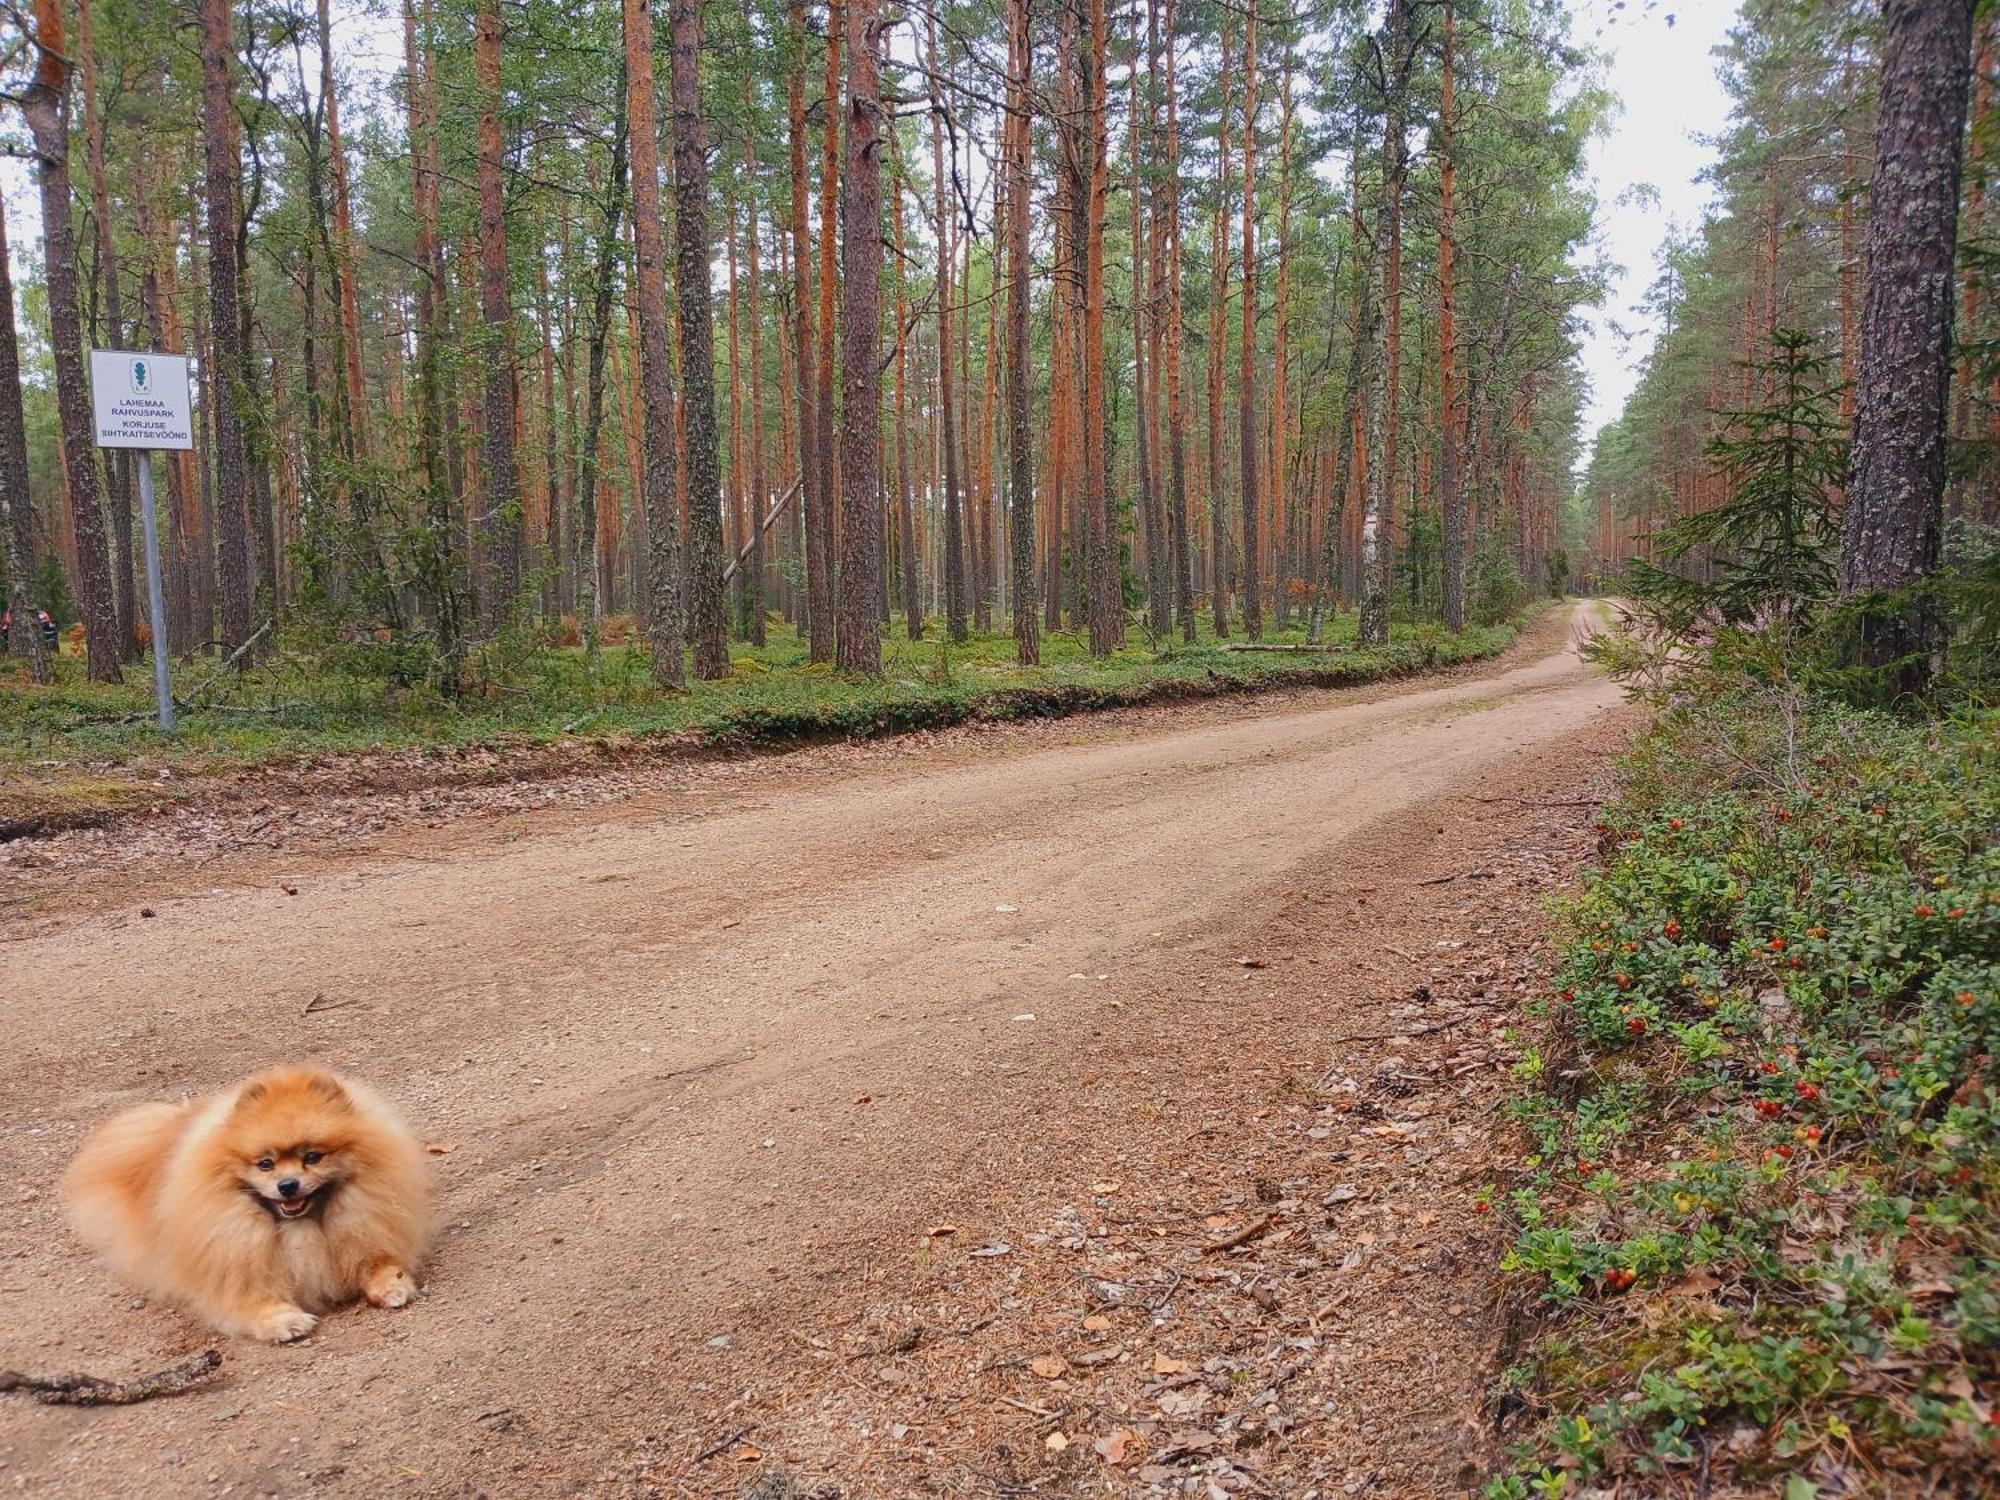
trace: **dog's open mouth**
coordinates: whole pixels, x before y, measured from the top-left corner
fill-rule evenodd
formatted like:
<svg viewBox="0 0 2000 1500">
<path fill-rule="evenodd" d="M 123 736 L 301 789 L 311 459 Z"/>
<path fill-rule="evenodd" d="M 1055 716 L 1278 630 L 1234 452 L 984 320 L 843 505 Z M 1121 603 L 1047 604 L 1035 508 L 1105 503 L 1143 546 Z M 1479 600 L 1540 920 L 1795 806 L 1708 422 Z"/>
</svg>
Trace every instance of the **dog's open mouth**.
<svg viewBox="0 0 2000 1500">
<path fill-rule="evenodd" d="M 311 1192 L 291 1199 L 272 1199 L 260 1193 L 254 1195 L 260 1204 L 278 1220 L 284 1221 L 296 1220 L 307 1216 L 324 1201 L 334 1184 L 325 1183 Z"/>
</svg>

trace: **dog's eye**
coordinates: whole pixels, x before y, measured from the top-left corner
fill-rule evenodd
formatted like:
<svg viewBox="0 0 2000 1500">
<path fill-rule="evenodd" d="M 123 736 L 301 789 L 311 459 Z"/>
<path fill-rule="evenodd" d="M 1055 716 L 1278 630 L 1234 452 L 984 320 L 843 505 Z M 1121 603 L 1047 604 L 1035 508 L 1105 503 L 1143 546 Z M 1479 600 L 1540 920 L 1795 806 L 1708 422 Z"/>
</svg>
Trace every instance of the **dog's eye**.
<svg viewBox="0 0 2000 1500">
<path fill-rule="evenodd" d="M 275 1163 L 273 1159 L 267 1156 L 257 1161 L 256 1166 L 259 1171 L 265 1172 L 269 1172 L 274 1169 Z"/>
<path fill-rule="evenodd" d="M 309 1151 L 303 1154 L 302 1161 L 307 1165 L 313 1165 L 322 1160 L 322 1153 L 318 1151 Z"/>
</svg>

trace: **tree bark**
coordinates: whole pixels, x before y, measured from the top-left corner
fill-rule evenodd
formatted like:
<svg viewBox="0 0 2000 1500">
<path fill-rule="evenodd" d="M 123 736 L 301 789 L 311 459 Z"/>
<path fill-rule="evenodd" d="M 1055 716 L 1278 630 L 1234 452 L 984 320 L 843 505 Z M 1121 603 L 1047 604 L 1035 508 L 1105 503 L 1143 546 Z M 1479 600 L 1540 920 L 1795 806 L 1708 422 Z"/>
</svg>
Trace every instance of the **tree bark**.
<svg viewBox="0 0 2000 1500">
<path fill-rule="evenodd" d="M 1154 637 L 1163 639 L 1170 627 L 1170 604 L 1165 541 L 1158 504 L 1153 439 L 1156 398 L 1148 356 L 1156 350 L 1151 278 L 1158 270 L 1149 263 L 1150 242 L 1144 221 L 1145 199 L 1141 161 L 1140 28 L 1138 22 L 1138 0 L 1133 0 L 1131 13 L 1132 53 L 1129 87 L 1128 150 L 1133 348 L 1135 385 L 1135 476 L 1147 581 L 1147 626 Z M 1151 29 L 1148 92 L 1157 74 L 1157 25 Z"/>
<path fill-rule="evenodd" d="M 653 29 L 649 0 L 623 0 L 627 115 L 632 189 L 635 300 L 639 335 L 638 364 L 644 430 L 641 502 L 646 520 L 648 554 L 645 563 L 653 679 L 662 689 L 677 689 L 685 684 L 677 450 L 659 182 L 660 167 L 654 96 Z"/>
<path fill-rule="evenodd" d="M 1218 150 L 1216 174 L 1216 203 L 1211 232 L 1211 270 L 1209 290 L 1208 407 L 1208 476 L 1211 548 L 1210 569 L 1214 631 L 1218 639 L 1228 636 L 1229 541 L 1224 500 L 1224 470 L 1222 436 L 1222 402 L 1227 290 L 1229 281 L 1228 194 L 1229 118 L 1231 113 L 1230 38 L 1225 15 L 1220 42 Z"/>
<path fill-rule="evenodd" d="M 1876 168 L 1871 182 L 1868 261 L 1853 442 L 1853 469 L 1845 516 L 1839 590 L 1850 597 L 1906 589 L 1934 571 L 1939 558 L 1961 150 L 1967 108 L 1972 0 L 1885 0 L 1876 129 Z M 1926 688 L 1939 628 L 1934 609 L 1906 596 L 1873 609 L 1863 627 L 1862 662 L 1888 671 L 1892 693 L 1920 693 Z"/>
<path fill-rule="evenodd" d="M 4 202 L 0 202 L 0 512 L 4 512 L 7 571 L 8 651 L 30 661 L 33 682 L 44 684 L 53 681 L 53 667 L 34 613 L 33 580 L 39 552 L 29 480 L 29 456 L 24 423 L 11 272 L 6 230 Z"/>
<path fill-rule="evenodd" d="M 1090 170 L 1085 243 L 1084 382 L 1084 492 L 1090 541 L 1089 625 L 1092 655 L 1104 655 L 1124 645 L 1125 628 L 1115 501 L 1108 488 L 1104 366 L 1104 222 L 1108 177 L 1107 26 L 1105 0 L 1090 0 L 1090 35 L 1085 72 L 1086 102 L 1090 125 Z"/>
<path fill-rule="evenodd" d="M 106 343 L 113 348 L 125 345 L 119 268 L 112 229 L 104 165 L 104 127 L 97 100 L 92 0 L 77 0 L 78 47 L 82 87 L 87 159 L 98 277 L 102 288 L 101 310 Z M 119 648 L 124 661 L 138 659 L 131 458 L 123 450 L 110 450 L 105 453 L 106 501 L 110 514 L 114 555 L 114 597 Z M 151 621 L 150 630 L 164 630 L 163 621 Z"/>
<path fill-rule="evenodd" d="M 1166 191 L 1170 197 L 1165 212 L 1168 234 L 1166 368 L 1169 471 L 1169 522 L 1176 613 L 1184 642 L 1192 644 L 1196 639 L 1191 542 L 1186 492 L 1185 411 L 1182 382 L 1181 200 L 1175 48 L 1176 2 L 1166 0 L 1165 90 L 1167 102 L 1166 129 Z"/>
<path fill-rule="evenodd" d="M 1384 348 L 1372 356 L 1367 417 L 1367 450 L 1371 457 L 1365 482 L 1361 541 L 1362 601 L 1356 642 L 1367 647 L 1387 644 L 1394 551 L 1391 510 L 1392 501 L 1390 465 L 1381 458 L 1386 445 L 1390 403 L 1395 397 L 1389 383 L 1393 342 L 1383 318 Z M 1374 308 L 1385 308 L 1390 299 L 1394 235 L 1406 166 L 1405 117 L 1410 56 L 1410 39 L 1406 0 L 1389 0 L 1382 52 L 1385 125 L 1379 202 L 1371 258 L 1369 301 Z"/>
<path fill-rule="evenodd" d="M 724 678 L 730 669 L 723 581 L 721 504 L 715 388 L 705 129 L 700 110 L 698 65 L 702 32 L 700 0 L 671 0 L 671 69 L 678 321 L 680 336 L 689 583 L 688 632 L 696 678 Z"/>
<path fill-rule="evenodd" d="M 1029 302 L 1030 95 L 1033 59 L 1027 0 L 1006 0 L 1009 54 L 1006 165 L 1008 184 L 1005 230 L 1009 273 L 1006 314 L 1006 421 L 1008 436 L 1008 514 L 1012 578 L 1013 625 L 1018 663 L 1031 667 L 1041 662 L 1034 576 L 1035 532 L 1034 460 L 1030 427 Z"/>
<path fill-rule="evenodd" d="M 764 515 L 768 502 L 764 446 L 763 369 L 761 335 L 759 193 L 750 193 L 746 231 L 747 297 L 749 310 L 750 432 L 750 495 L 748 520 L 751 530 L 748 574 L 743 585 L 743 609 L 749 642 L 759 648 L 766 644 L 766 606 L 765 587 L 766 556 Z M 744 148 L 747 181 L 758 181 L 750 77 L 746 71 L 743 83 L 745 113 Z"/>
<path fill-rule="evenodd" d="M 1255 193 L 1257 97 L 1257 15 L 1254 3 L 1247 11 L 1244 60 L 1242 253 L 1241 280 L 1243 302 L 1239 356 L 1239 450 L 1241 485 L 1243 579 L 1242 602 L 1245 631 L 1252 641 L 1262 638 L 1262 612 L 1260 581 L 1258 442 L 1256 420 L 1255 339 L 1257 286 Z"/>
<path fill-rule="evenodd" d="M 77 264 L 71 222 L 66 99 L 70 67 L 58 0 L 35 0 L 33 41 L 37 51 L 36 72 L 19 100 L 32 136 L 42 207 L 46 293 L 55 370 L 62 460 L 68 483 L 90 679 L 101 681 L 121 681 L 116 605 L 108 559 L 78 301 Z"/>
<path fill-rule="evenodd" d="M 967 582 L 956 409 L 952 367 L 952 216 L 949 211 L 943 140 L 944 105 L 940 90 L 935 11 L 926 11 L 927 45 L 935 208 L 934 222 L 938 248 L 937 273 L 937 318 L 939 409 L 943 498 L 945 613 L 949 640 L 960 643 L 967 639 Z"/>
<path fill-rule="evenodd" d="M 815 603 L 811 621 L 811 660 L 831 661 L 836 654 L 837 608 L 836 541 L 837 519 L 843 499 L 838 487 L 834 384 L 835 295 L 838 281 L 836 221 L 840 170 L 840 136 L 841 56 L 844 13 L 841 0 L 833 0 L 829 7 L 825 65 L 819 217 L 818 339 L 816 405 L 817 460 L 822 504 L 818 517 L 808 517 L 808 546 L 818 556 L 823 607 Z"/>
<path fill-rule="evenodd" d="M 521 513 L 515 450 L 514 338 L 508 276 L 502 132 L 500 121 L 502 39 L 499 0 L 480 0 L 475 19 L 475 64 L 478 81 L 477 182 L 480 304 L 484 328 L 483 453 L 485 472 L 483 532 L 485 553 L 480 602 L 483 622 L 489 633 L 504 624 L 520 590 Z"/>
<path fill-rule="evenodd" d="M 831 558 L 822 543 L 822 522 L 833 498 L 822 486 L 823 469 L 819 459 L 820 444 L 831 440 L 831 434 L 819 432 L 816 409 L 818 382 L 815 361 L 814 297 L 808 219 L 809 184 L 807 171 L 804 78 L 807 35 L 803 0 L 791 0 L 790 26 L 795 55 L 788 82 L 793 292 L 795 322 L 794 353 L 799 472 L 802 484 L 799 514 L 804 534 L 807 621 L 810 657 L 815 662 L 830 660 L 833 655 Z"/>
<path fill-rule="evenodd" d="M 848 60 L 846 158 L 842 202 L 842 315 L 841 565 L 837 625 L 837 665 L 846 671 L 873 676 L 881 673 L 881 642 L 877 614 L 881 586 L 880 361 L 879 294 L 881 239 L 880 139 L 882 112 L 878 82 L 879 0 L 847 0 L 845 17 Z"/>
<path fill-rule="evenodd" d="M 897 460 L 898 534 L 901 591 L 907 638 L 913 642 L 922 639 L 925 625 L 919 575 L 910 464 L 907 389 L 907 349 L 910 321 L 908 312 L 903 199 L 904 173 L 894 130 L 887 134 L 894 167 L 892 220 L 894 257 L 896 265 L 895 350 L 894 356 Z"/>
<path fill-rule="evenodd" d="M 1440 444 L 1438 492 L 1442 534 L 1442 596 L 1444 624 L 1454 632 L 1465 629 L 1467 609 L 1468 519 L 1460 482 L 1458 387 L 1456 367 L 1455 194 L 1455 20 L 1452 0 L 1446 0 L 1443 11 L 1438 150 L 1439 204 L 1438 255 L 1439 302 L 1438 325 L 1438 369 Z"/>
</svg>

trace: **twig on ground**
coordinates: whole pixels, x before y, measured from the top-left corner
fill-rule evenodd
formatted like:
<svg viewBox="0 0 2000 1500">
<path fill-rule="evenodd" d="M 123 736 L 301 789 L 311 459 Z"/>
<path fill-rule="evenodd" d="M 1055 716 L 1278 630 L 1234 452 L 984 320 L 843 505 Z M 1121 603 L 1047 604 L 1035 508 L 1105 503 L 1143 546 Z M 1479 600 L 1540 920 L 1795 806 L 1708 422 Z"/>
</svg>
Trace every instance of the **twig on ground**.
<svg viewBox="0 0 2000 1500">
<path fill-rule="evenodd" d="M 714 1458 L 756 1430 L 760 1424 L 751 1423 L 733 1432 L 699 1454 L 694 1461 L 697 1465 L 705 1463 Z"/>
<path fill-rule="evenodd" d="M 212 1347 L 189 1356 L 158 1371 L 129 1380 L 113 1380 L 85 1374 L 43 1376 L 0 1370 L 0 1391 L 29 1391 L 41 1403 L 87 1406 L 125 1405 L 185 1392 L 214 1373 L 222 1363 L 220 1352 Z"/>
<path fill-rule="evenodd" d="M 1224 1252 L 1247 1244 L 1271 1230 L 1276 1224 L 1277 1215 L 1268 1215 L 1243 1230 L 1218 1242 L 1202 1246 L 1201 1254 L 1212 1254 Z"/>
</svg>

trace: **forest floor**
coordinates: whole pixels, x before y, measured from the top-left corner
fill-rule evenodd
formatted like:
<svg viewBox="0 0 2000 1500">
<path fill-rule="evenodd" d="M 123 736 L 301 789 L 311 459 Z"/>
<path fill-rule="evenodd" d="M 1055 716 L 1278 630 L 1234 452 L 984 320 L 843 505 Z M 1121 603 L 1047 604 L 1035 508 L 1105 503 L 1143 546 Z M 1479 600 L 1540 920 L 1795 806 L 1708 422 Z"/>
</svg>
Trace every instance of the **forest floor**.
<svg viewBox="0 0 2000 1500">
<path fill-rule="evenodd" d="M 204 1345 L 202 1329 L 121 1293 L 62 1231 L 51 1183 L 88 1126 L 125 1102 L 213 1088 L 280 1056 L 319 1057 L 396 1097 L 436 1152 L 445 1229 L 413 1309 L 339 1313 L 299 1347 L 226 1344 L 221 1377 L 190 1395 L 116 1410 L 9 1406 L 0 1436 L 0 1482 L 34 1494 L 901 1496 L 1455 1494 L 1492 1455 L 1487 1400 L 1505 1336 L 1492 1288 L 1499 1243 L 1472 1203 L 1515 1142 L 1495 1118 L 1514 1053 L 1507 1033 L 1543 964 L 1541 906 L 1593 849 L 1592 807 L 1638 717 L 1575 653 L 1596 605 L 1546 615 L 1499 661 L 1440 682 L 1203 703 L 734 762 L 608 769 L 544 805 L 445 806 L 394 788 L 314 815 L 285 800 L 208 809 L 166 839 L 155 819 L 16 845 L 0 917 L 0 985 L 10 1044 L 1 1058 L 0 1368 L 137 1373 Z"/>
</svg>

